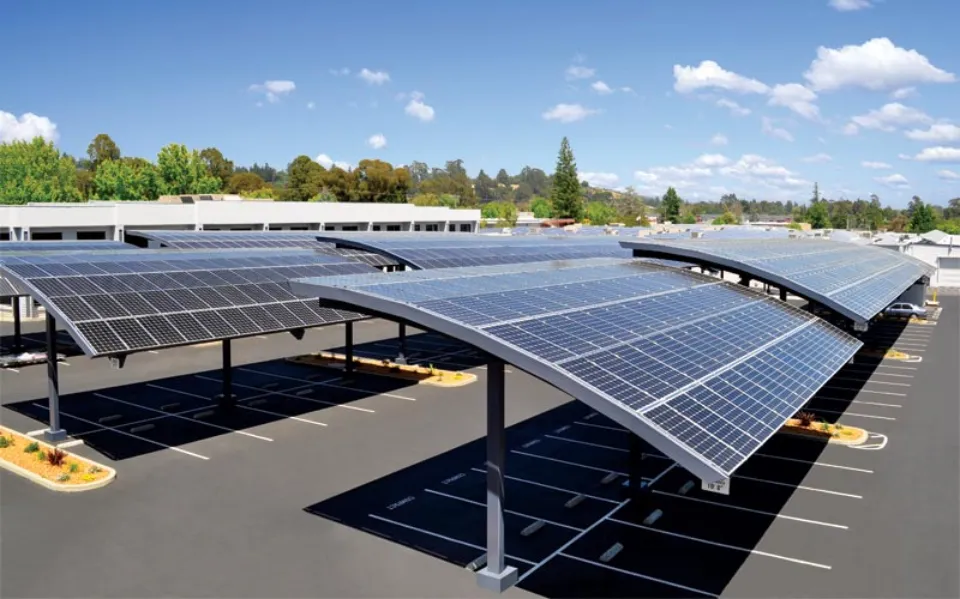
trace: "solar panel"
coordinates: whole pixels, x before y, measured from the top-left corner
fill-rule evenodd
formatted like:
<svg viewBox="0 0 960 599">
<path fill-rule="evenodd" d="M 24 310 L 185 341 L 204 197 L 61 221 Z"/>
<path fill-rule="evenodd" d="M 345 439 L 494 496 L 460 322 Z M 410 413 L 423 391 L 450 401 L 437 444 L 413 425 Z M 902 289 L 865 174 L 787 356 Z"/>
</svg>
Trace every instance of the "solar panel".
<svg viewBox="0 0 960 599">
<path fill-rule="evenodd" d="M 341 248 L 349 248 L 378 253 L 415 269 L 451 268 L 605 257 L 628 258 L 632 252 L 621 247 L 616 236 L 590 236 L 584 237 L 527 235 L 529 236 L 430 233 L 424 234 L 400 233 L 337 233 L 326 232 L 319 236 L 320 241 L 335 243 Z M 685 267 L 691 265 L 675 261 L 669 263 L 661 260 L 662 265 Z"/>
<path fill-rule="evenodd" d="M 85 353 L 94 356 L 123 353 L 310 327 L 364 317 L 355 313 L 318 307 L 315 302 L 305 302 L 292 295 L 282 283 L 298 277 L 371 272 L 371 266 L 310 251 L 287 251 L 281 250 L 202 252 L 167 250 L 139 250 L 131 251 L 6 257 L 0 266 L 0 271 L 37 299 L 69 329 Z"/>
<path fill-rule="evenodd" d="M 688 271 L 665 268 L 635 260 L 589 259 L 575 261 L 316 278 L 291 282 L 291 289 L 300 295 L 328 300 L 401 318 L 467 342 L 553 384 L 636 432 L 693 472 L 712 479 L 729 476 L 855 354 L 861 343 L 818 318 L 747 288 Z"/>
<path fill-rule="evenodd" d="M 623 241 L 623 247 L 633 249 L 637 254 L 680 259 L 693 259 L 754 277 L 791 290 L 857 322 L 867 322 L 924 276 L 930 277 L 935 271 L 934 267 L 898 252 L 848 243 L 816 239 L 709 239 L 663 240 L 658 238 Z"/>
<path fill-rule="evenodd" d="M 158 242 L 164 247 L 176 249 L 197 249 L 204 250 L 227 249 L 279 249 L 283 248 L 296 249 L 313 248 L 328 254 L 342 256 L 374 266 L 391 266 L 397 264 L 395 260 L 391 260 L 382 255 L 370 252 L 334 248 L 333 244 L 317 241 L 318 232 L 298 231 L 173 231 L 160 230 L 141 231 L 127 231 L 127 234 Z"/>
<path fill-rule="evenodd" d="M 67 241 L 0 241 L 0 253 L 17 252 L 39 252 L 62 251 L 90 251 L 136 249 L 133 245 L 118 241 L 103 240 L 79 241 L 65 240 Z"/>
</svg>

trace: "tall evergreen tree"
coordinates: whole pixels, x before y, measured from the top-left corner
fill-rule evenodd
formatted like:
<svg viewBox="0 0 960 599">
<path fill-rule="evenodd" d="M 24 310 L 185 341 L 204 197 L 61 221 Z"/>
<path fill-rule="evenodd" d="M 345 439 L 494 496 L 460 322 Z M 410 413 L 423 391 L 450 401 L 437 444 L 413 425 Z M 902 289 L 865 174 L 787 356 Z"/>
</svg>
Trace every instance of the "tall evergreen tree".
<svg viewBox="0 0 960 599">
<path fill-rule="evenodd" d="M 662 199 L 660 210 L 663 220 L 676 224 L 680 222 L 682 200 L 677 193 L 674 187 L 670 186 Z"/>
<path fill-rule="evenodd" d="M 570 218 L 580 221 L 583 215 L 582 191 L 579 180 L 575 160 L 568 140 L 565 136 L 562 140 L 553 181 L 553 186 L 551 192 L 551 200 L 555 218 Z"/>
</svg>

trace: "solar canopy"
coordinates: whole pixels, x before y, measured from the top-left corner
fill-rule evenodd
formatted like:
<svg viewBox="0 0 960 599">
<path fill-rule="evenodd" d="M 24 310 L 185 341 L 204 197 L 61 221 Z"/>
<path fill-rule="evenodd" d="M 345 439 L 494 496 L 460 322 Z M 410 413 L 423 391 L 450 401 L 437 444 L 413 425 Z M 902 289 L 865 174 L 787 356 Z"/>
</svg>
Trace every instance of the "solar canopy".
<svg viewBox="0 0 960 599">
<path fill-rule="evenodd" d="M 319 250 L 332 255 L 344 256 L 374 266 L 389 266 L 397 263 L 379 254 L 344 248 L 335 248 L 333 244 L 317 241 L 318 231 L 195 231 L 138 230 L 126 233 L 154 241 L 167 248 L 212 250 L 221 249 L 303 249 L 310 248 Z"/>
<path fill-rule="evenodd" d="M 0 273 L 35 298 L 66 327 L 85 353 L 92 356 L 119 354 L 208 341 L 298 329 L 363 318 L 352 312 L 322 308 L 297 298 L 281 283 L 299 277 L 369 272 L 374 269 L 364 264 L 310 251 L 261 250 L 202 253 L 167 250 L 136 250 L 132 251 L 22 256 L 5 258 L 0 266 Z"/>
<path fill-rule="evenodd" d="M 728 477 L 854 355 L 861 343 L 820 319 L 754 291 L 691 272 L 621 258 L 572 261 L 315 278 L 290 282 L 291 289 L 299 295 L 411 322 L 464 341 L 550 383 L 625 426 L 706 481 Z"/>
<path fill-rule="evenodd" d="M 339 247 L 365 250 L 388 256 L 400 263 L 418 270 L 440 268 L 467 267 L 603 257 L 629 258 L 631 253 L 620 246 L 618 238 L 611 236 L 533 236 L 487 235 L 456 233 L 339 233 L 325 232 L 318 237 L 322 241 L 334 243 Z M 690 266 L 676 261 L 659 261 L 670 266 Z"/>
<path fill-rule="evenodd" d="M 931 276 L 936 268 L 899 252 L 848 243 L 816 239 L 705 239 L 636 240 L 622 241 L 624 247 L 634 250 L 635 255 L 688 260 L 736 272 L 779 286 L 814 301 L 858 323 L 866 323 L 920 279 Z"/>
<path fill-rule="evenodd" d="M 135 249 L 135 246 L 121 242 L 113 241 L 94 240 L 92 241 L 0 241 L 0 263 L 11 256 L 26 255 L 31 255 L 40 253 L 47 254 L 83 251 L 100 251 L 130 249 Z M 16 283 L 5 278 L 0 275 L 0 298 L 6 298 L 27 295 Z"/>
</svg>

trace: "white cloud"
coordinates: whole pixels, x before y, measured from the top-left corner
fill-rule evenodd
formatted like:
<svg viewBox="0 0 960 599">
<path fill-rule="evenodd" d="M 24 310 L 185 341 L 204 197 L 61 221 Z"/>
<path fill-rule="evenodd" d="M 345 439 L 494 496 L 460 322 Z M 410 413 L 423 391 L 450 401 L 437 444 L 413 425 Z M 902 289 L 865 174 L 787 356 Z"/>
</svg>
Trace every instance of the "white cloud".
<svg viewBox="0 0 960 599">
<path fill-rule="evenodd" d="M 379 133 L 375 134 L 368 138 L 367 144 L 374 149 L 381 149 L 387 145 L 387 141 L 384 135 Z"/>
<path fill-rule="evenodd" d="M 717 133 L 711 138 L 710 142 L 712 145 L 716 145 L 720 146 L 727 145 L 729 141 L 727 137 L 723 134 Z"/>
<path fill-rule="evenodd" d="M 898 158 L 902 160 L 911 160 L 914 158 L 913 157 L 907 154 L 902 153 L 898 153 Z"/>
<path fill-rule="evenodd" d="M 858 87 L 876 91 L 898 88 L 917 83 L 944 83 L 956 81 L 955 75 L 932 65 L 927 58 L 915 50 L 908 50 L 894 45 L 890 38 L 872 38 L 861 45 L 849 45 L 836 49 L 821 46 L 817 50 L 817 57 L 804 75 L 815 91 L 830 91 L 846 87 Z"/>
<path fill-rule="evenodd" d="M 759 155 L 753 154 L 745 154 L 734 164 L 724 168 L 720 169 L 720 173 L 725 175 L 739 177 L 751 177 L 767 179 L 770 178 L 779 178 L 784 179 L 794 176 L 793 172 L 769 159 Z"/>
<path fill-rule="evenodd" d="M 769 105 L 785 107 L 810 120 L 818 120 L 820 116 L 819 108 L 813 103 L 817 98 L 817 94 L 800 84 L 792 83 L 788 84 L 779 84 L 773 87 L 770 91 Z"/>
<path fill-rule="evenodd" d="M 928 162 L 960 163 L 960 148 L 937 146 L 923 149 L 920 153 L 913 157 L 914 160 Z"/>
<path fill-rule="evenodd" d="M 329 73 L 334 76 L 345 76 L 350 74 L 350 68 L 345 67 L 338 69 L 329 69 Z"/>
<path fill-rule="evenodd" d="M 890 187 L 899 188 L 904 188 L 909 187 L 909 181 L 901 174 L 898 173 L 882 177 L 875 178 L 876 181 Z"/>
<path fill-rule="evenodd" d="M 0 143 L 7 143 L 15 141 L 30 141 L 36 137 L 40 137 L 48 141 L 56 142 L 59 136 L 57 125 L 48 118 L 31 113 L 25 113 L 18 117 L 11 113 L 0 111 Z"/>
<path fill-rule="evenodd" d="M 704 60 L 697 67 L 674 65 L 673 70 L 675 80 L 674 89 L 680 93 L 688 93 L 699 89 L 714 88 L 740 93 L 757 93 L 764 94 L 769 91 L 768 86 L 761 82 L 723 69 L 717 62 L 710 60 Z"/>
<path fill-rule="evenodd" d="M 428 122 L 433 120 L 435 115 L 435 111 L 433 107 L 424 103 L 424 96 L 421 92 L 415 91 L 410 93 L 410 99 L 405 108 L 405 113 L 424 122 Z"/>
<path fill-rule="evenodd" d="M 293 81 L 285 80 L 268 80 L 261 84 L 252 84 L 248 90 L 264 94 L 268 102 L 275 103 L 279 101 L 280 97 L 288 94 L 295 90 L 296 86 Z"/>
<path fill-rule="evenodd" d="M 861 128 L 891 132 L 899 126 L 928 123 L 933 120 L 930 116 L 919 110 L 896 102 L 886 104 L 879 109 L 872 110 L 866 114 L 855 116 L 851 118 L 852 123 Z"/>
<path fill-rule="evenodd" d="M 369 84 L 374 85 L 381 85 L 391 80 L 388 73 L 384 71 L 372 71 L 364 67 L 358 74 L 358 76 Z"/>
<path fill-rule="evenodd" d="M 845 135 L 852 136 L 857 135 L 859 131 L 859 127 L 853 123 L 847 123 L 842 129 L 842 133 Z"/>
<path fill-rule="evenodd" d="M 843 12 L 857 11 L 863 9 L 868 8 L 872 6 L 871 0 L 829 0 L 828 5 L 838 11 Z"/>
<path fill-rule="evenodd" d="M 716 167 L 728 165 L 729 160 L 726 156 L 719 154 L 703 154 L 697 158 L 694 162 L 695 165 L 705 167 Z"/>
<path fill-rule="evenodd" d="M 916 88 L 911 86 L 905 87 L 894 90 L 891 94 L 891 98 L 896 100 L 900 100 L 908 98 L 916 95 Z"/>
<path fill-rule="evenodd" d="M 829 162 L 833 160 L 832 156 L 826 153 L 820 153 L 813 155 L 802 158 L 802 161 L 809 163 L 820 163 Z"/>
<path fill-rule="evenodd" d="M 632 94 L 635 93 L 633 89 L 628 86 L 624 86 L 620 88 L 620 91 L 624 93 L 628 93 Z"/>
<path fill-rule="evenodd" d="M 613 93 L 613 89 L 608 86 L 605 82 L 599 80 L 591 84 L 591 88 L 598 93 L 602 95 L 605 95 Z"/>
<path fill-rule="evenodd" d="M 862 167 L 875 170 L 882 170 L 891 169 L 892 167 L 890 164 L 882 162 L 874 161 L 862 161 L 861 164 Z"/>
<path fill-rule="evenodd" d="M 943 180 L 960 180 L 960 174 L 950 170 L 944 169 L 937 172 L 938 177 Z"/>
<path fill-rule="evenodd" d="M 566 69 L 565 73 L 567 80 L 573 80 L 590 78 L 595 75 L 596 70 L 593 68 L 586 67 L 582 65 L 571 65 Z"/>
<path fill-rule="evenodd" d="M 311 110 L 315 108 L 315 102 L 311 101 L 306 104 L 306 107 Z"/>
<path fill-rule="evenodd" d="M 931 125 L 929 129 L 925 130 L 914 129 L 906 132 L 905 135 L 910 139 L 918 141 L 937 142 L 956 142 L 960 141 L 960 126 L 948 123 L 939 123 Z"/>
<path fill-rule="evenodd" d="M 584 172 L 579 174 L 580 181 L 585 181 L 594 187 L 609 188 L 615 187 L 619 181 L 619 177 L 615 173 L 593 172 Z"/>
<path fill-rule="evenodd" d="M 793 135 L 788 131 L 784 129 L 776 127 L 773 122 L 773 120 L 768 117 L 762 117 L 762 125 L 761 132 L 775 138 L 781 139 L 785 141 L 791 142 L 795 141 Z"/>
<path fill-rule="evenodd" d="M 334 161 L 332 158 L 325 154 L 320 154 L 315 159 L 315 161 L 325 168 L 329 169 L 334 166 L 341 169 L 346 170 L 350 169 L 352 165 L 350 163 L 342 161 Z"/>
<path fill-rule="evenodd" d="M 733 116 L 746 116 L 751 114 L 751 110 L 741 106 L 737 102 L 722 98 L 716 101 L 717 106 L 728 109 Z"/>
<path fill-rule="evenodd" d="M 579 104 L 568 104 L 560 103 L 542 114 L 542 118 L 546 120 L 557 120 L 563 123 L 569 123 L 582 120 L 589 116 L 599 113 L 599 110 L 586 108 Z"/>
</svg>

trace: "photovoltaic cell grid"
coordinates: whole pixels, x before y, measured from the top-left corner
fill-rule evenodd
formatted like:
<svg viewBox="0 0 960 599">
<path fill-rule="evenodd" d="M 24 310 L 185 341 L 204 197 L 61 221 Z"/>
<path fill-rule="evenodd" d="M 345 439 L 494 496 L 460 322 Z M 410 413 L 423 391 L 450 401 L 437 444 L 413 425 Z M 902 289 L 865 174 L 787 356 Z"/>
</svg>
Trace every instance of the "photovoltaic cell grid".
<svg viewBox="0 0 960 599">
<path fill-rule="evenodd" d="M 754 291 L 701 275 L 632 261 L 599 259 L 565 264 L 547 263 L 362 276 L 330 277 L 293 282 L 299 293 L 325 298 L 344 297 L 328 290 L 346 290 L 357 306 L 387 311 L 392 304 L 405 306 L 477 333 L 497 345 L 521 352 L 535 362 L 535 366 L 510 362 L 550 381 L 549 370 L 579 385 L 565 390 L 584 400 L 584 389 L 622 409 L 629 417 L 624 424 L 643 436 L 649 426 L 676 448 L 660 448 L 689 468 L 692 458 L 721 476 L 728 476 L 812 396 L 862 346 L 860 342 L 819 319 Z M 489 345 L 481 349 L 497 354 Z"/>
<path fill-rule="evenodd" d="M 341 247 L 349 247 L 377 252 L 417 269 L 454 268 L 605 257 L 630 258 L 631 252 L 622 248 L 616 236 L 589 236 L 577 238 L 572 236 L 526 236 L 431 233 L 427 234 L 387 233 L 338 234 L 325 232 L 318 239 L 336 243 Z M 657 260 L 663 266 L 686 267 L 691 265 L 677 261 Z"/>
<path fill-rule="evenodd" d="M 135 249 L 135 246 L 121 242 L 113 241 L 0 241 L 0 264 L 7 257 L 19 255 L 48 254 L 59 252 L 98 251 L 128 249 Z M 0 276 L 0 298 L 6 298 L 28 294 L 14 282 Z"/>
<path fill-rule="evenodd" d="M 3 275 L 16 281 L 76 333 L 75 339 L 87 354 L 94 356 L 123 353 L 309 327 L 363 318 L 360 314 L 317 307 L 317 302 L 306 302 L 291 294 L 283 283 L 297 277 L 370 272 L 370 266 L 308 251 L 292 252 L 281 251 L 196 253 L 167 250 L 138 250 L 129 252 L 23 256 L 3 260 Z"/>
<path fill-rule="evenodd" d="M 397 262 L 375 253 L 348 249 L 335 248 L 333 244 L 317 241 L 318 232 L 298 231 L 231 231 L 227 232 L 211 231 L 139 231 L 128 231 L 129 234 L 160 243 L 166 247 L 176 249 L 211 250 L 224 249 L 315 249 L 329 255 L 342 256 L 374 266 L 384 266 L 393 265 Z"/>
<path fill-rule="evenodd" d="M 775 283 L 775 277 L 784 280 L 797 293 L 819 302 L 855 320 L 864 322 L 876 315 L 922 277 L 932 275 L 935 268 L 898 252 L 847 243 L 812 239 L 733 239 L 711 240 L 705 238 L 698 240 L 632 240 L 624 242 L 624 248 L 673 254 L 680 258 L 702 257 L 721 266 L 740 266 Z"/>
</svg>

